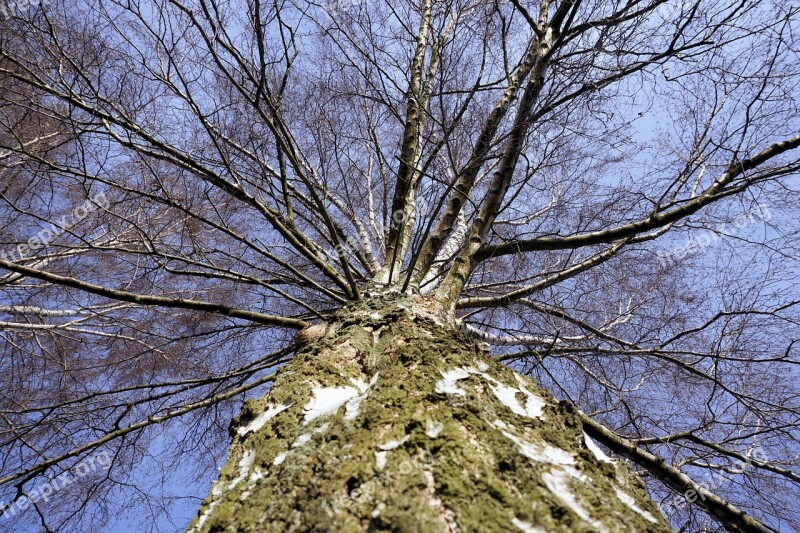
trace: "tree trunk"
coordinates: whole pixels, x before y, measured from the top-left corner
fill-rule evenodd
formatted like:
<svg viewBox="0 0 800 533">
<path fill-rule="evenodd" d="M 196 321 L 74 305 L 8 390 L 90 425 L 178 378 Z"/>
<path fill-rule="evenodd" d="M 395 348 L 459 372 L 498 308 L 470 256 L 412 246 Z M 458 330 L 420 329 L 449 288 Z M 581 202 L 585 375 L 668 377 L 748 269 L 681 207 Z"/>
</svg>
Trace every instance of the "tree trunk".
<svg viewBox="0 0 800 533">
<path fill-rule="evenodd" d="M 672 531 L 637 479 L 624 463 L 610 460 L 583 434 L 577 413 L 570 405 L 560 404 L 524 377 L 489 358 L 476 343 L 462 338 L 442 317 L 438 307 L 430 301 L 400 297 L 374 298 L 340 312 L 332 323 L 303 332 L 296 357 L 278 375 L 271 391 L 264 398 L 249 402 L 232 427 L 234 437 L 229 458 L 190 532 L 284 531 L 522 531 L 527 532 L 626 531 L 655 532 Z"/>
</svg>

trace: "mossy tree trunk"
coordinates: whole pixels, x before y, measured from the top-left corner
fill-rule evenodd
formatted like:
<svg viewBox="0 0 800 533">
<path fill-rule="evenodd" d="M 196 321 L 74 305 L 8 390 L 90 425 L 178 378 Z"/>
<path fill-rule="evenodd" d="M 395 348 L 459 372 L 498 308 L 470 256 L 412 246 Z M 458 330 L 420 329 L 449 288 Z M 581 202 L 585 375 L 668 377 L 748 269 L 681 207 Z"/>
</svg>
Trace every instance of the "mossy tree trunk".
<svg viewBox="0 0 800 533">
<path fill-rule="evenodd" d="M 411 532 L 472 531 L 578 532 L 583 531 L 671 531 L 639 481 L 623 463 L 610 460 L 584 435 L 578 415 L 571 406 L 560 404 L 529 380 L 487 357 L 480 346 L 459 336 L 427 302 L 407 300 L 389 302 L 374 300 L 342 312 L 332 324 L 316 327 L 291 363 L 280 372 L 269 395 L 248 403 L 233 427 L 234 438 L 228 461 L 189 531 L 195 532 L 234 531 L 406 531 Z"/>
</svg>

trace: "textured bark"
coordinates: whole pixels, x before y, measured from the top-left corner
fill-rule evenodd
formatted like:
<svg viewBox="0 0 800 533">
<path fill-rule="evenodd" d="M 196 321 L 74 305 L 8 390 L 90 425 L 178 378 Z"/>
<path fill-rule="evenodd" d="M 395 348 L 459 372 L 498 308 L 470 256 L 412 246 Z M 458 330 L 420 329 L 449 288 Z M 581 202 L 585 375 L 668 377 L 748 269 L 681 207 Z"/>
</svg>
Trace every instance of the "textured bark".
<svg viewBox="0 0 800 533">
<path fill-rule="evenodd" d="M 529 380 L 487 357 L 478 344 L 465 339 L 450 328 L 435 304 L 406 298 L 372 299 L 342 311 L 333 323 L 306 331 L 296 358 L 281 371 L 269 395 L 249 403 L 231 427 L 234 438 L 228 461 L 189 531 L 232 531 L 520 531 L 531 532 L 632 531 L 649 532 L 672 531 L 625 463 L 609 460 L 583 433 L 580 417 L 570 405 L 560 404 Z"/>
</svg>

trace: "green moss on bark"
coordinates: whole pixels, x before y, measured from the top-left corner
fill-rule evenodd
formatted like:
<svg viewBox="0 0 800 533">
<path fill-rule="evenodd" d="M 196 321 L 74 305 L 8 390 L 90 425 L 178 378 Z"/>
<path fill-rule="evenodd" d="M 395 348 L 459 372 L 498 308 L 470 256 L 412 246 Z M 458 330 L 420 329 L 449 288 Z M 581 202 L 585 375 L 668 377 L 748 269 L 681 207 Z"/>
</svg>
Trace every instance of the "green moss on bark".
<svg viewBox="0 0 800 533">
<path fill-rule="evenodd" d="M 519 531 L 528 524 L 549 532 L 614 531 L 671 531 L 624 464 L 600 462 L 585 446 L 580 421 L 571 406 L 559 404 L 530 381 L 486 357 L 475 343 L 464 339 L 438 319 L 435 306 L 405 297 L 392 301 L 367 301 L 342 312 L 327 336 L 300 349 L 294 360 L 281 371 L 269 395 L 248 405 L 237 424 L 247 426 L 264 413 L 281 410 L 254 432 L 241 435 L 235 431 L 229 459 L 191 530 L 207 532 L 284 531 Z M 342 402 L 332 413 L 309 420 L 308 407 Z M 537 397 L 545 402 L 540 417 L 518 413 Z M 576 506 L 551 488 L 564 477 Z M 635 499 L 636 510 L 619 499 L 617 490 Z M 444 376 L 461 368 L 448 387 Z"/>
</svg>

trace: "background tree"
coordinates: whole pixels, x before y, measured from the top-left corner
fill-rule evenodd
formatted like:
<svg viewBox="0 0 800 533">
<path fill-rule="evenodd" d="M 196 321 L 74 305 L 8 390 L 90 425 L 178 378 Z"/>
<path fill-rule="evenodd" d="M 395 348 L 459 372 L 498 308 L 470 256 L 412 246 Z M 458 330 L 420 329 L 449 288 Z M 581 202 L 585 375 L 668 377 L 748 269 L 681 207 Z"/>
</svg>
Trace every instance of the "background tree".
<svg viewBox="0 0 800 533">
<path fill-rule="evenodd" d="M 0 520 L 3 530 L 104 530 L 126 519 L 160 530 L 188 527 L 204 529 L 269 520 L 275 528 L 307 528 L 313 522 L 343 527 L 463 529 L 515 526 L 524 531 L 666 527 L 622 461 L 610 462 L 582 430 L 641 474 L 672 526 L 687 531 L 800 529 L 798 478 L 798 180 L 798 6 L 776 1 L 424 0 L 419 2 L 99 1 L 30 6 L 0 24 L 0 276 L 2 498 L 14 515 Z M 229 460 L 203 507 L 200 502 L 227 455 Z M 529 376 L 561 402 L 497 363 Z"/>
</svg>

